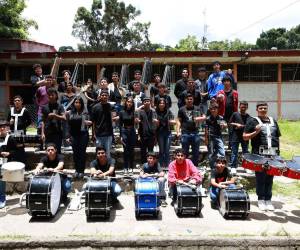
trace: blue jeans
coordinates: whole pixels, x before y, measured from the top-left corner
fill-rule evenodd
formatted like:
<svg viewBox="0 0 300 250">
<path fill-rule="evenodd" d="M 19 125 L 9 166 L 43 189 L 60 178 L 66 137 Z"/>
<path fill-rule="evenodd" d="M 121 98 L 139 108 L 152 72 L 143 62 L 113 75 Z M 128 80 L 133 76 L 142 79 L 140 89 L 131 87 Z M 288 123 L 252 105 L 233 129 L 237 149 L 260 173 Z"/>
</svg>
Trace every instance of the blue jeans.
<svg viewBox="0 0 300 250">
<path fill-rule="evenodd" d="M 159 189 L 159 197 L 161 197 L 166 198 L 165 187 L 166 178 L 162 177 L 160 177 L 156 180 L 158 181 Z"/>
<path fill-rule="evenodd" d="M 267 174 L 263 171 L 264 172 L 255 172 L 256 178 L 256 193 L 258 197 L 258 200 L 271 200 L 272 196 L 272 192 L 273 178 L 275 177 Z"/>
<path fill-rule="evenodd" d="M 195 166 L 198 166 L 199 158 L 199 154 L 200 140 L 200 135 L 197 133 L 192 133 L 188 134 L 182 134 L 181 139 L 182 148 L 187 157 L 188 157 L 189 153 L 189 148 L 191 145 L 192 149 L 192 161 Z"/>
<path fill-rule="evenodd" d="M 240 141 L 242 142 L 231 142 L 231 157 L 230 166 L 233 168 L 237 168 L 237 164 L 238 154 L 239 144 L 241 144 L 242 149 L 242 153 L 244 154 L 249 152 L 248 149 L 248 142 L 244 141 Z"/>
<path fill-rule="evenodd" d="M 101 146 L 103 146 L 105 148 L 106 152 L 107 158 L 110 158 L 111 157 L 110 152 L 112 144 L 112 136 L 102 136 L 100 137 L 96 136 L 96 147 Z"/>
<path fill-rule="evenodd" d="M 211 169 L 214 169 L 215 167 L 215 161 L 217 157 L 225 157 L 225 153 L 224 144 L 222 138 L 223 137 L 211 136 L 210 135 L 208 147 L 209 158 L 209 162 Z"/>
<path fill-rule="evenodd" d="M 112 198 L 116 199 L 120 194 L 121 194 L 122 190 L 120 186 L 116 181 L 112 181 L 111 183 L 112 189 Z"/>
<path fill-rule="evenodd" d="M 134 148 L 136 140 L 136 134 L 134 126 L 133 128 L 121 128 L 121 135 L 123 143 L 123 147 L 124 151 L 123 153 L 124 165 L 124 169 L 128 169 L 129 168 L 133 169 L 134 153 Z"/>
<path fill-rule="evenodd" d="M 220 188 L 213 186 L 211 186 L 210 189 L 210 197 L 211 199 L 214 203 L 219 202 L 219 198 Z M 229 183 L 228 188 L 234 188 L 236 187 L 235 184 L 230 184 Z"/>
<path fill-rule="evenodd" d="M 84 173 L 85 166 L 86 160 L 86 149 L 88 144 L 89 136 L 87 131 L 83 132 L 71 137 L 72 148 L 73 152 L 73 159 L 75 167 L 75 170 L 79 173 Z"/>
<path fill-rule="evenodd" d="M 169 131 L 162 131 L 157 133 L 157 138 L 159 149 L 159 162 L 162 167 L 168 167 L 168 166 L 170 159 L 169 154 L 170 156 L 170 147 L 171 135 Z"/>
<path fill-rule="evenodd" d="M 4 202 L 6 199 L 6 182 L 1 180 L 0 181 L 0 202 Z M 0 177 L 1 175 L 1 167 L 2 167 L 0 164 Z"/>
</svg>

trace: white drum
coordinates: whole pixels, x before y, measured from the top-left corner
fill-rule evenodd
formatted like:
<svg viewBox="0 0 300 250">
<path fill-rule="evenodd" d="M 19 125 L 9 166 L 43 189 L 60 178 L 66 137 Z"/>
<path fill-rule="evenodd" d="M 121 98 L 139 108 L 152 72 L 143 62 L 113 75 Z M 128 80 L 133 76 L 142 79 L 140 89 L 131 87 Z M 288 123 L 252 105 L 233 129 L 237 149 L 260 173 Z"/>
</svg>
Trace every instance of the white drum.
<svg viewBox="0 0 300 250">
<path fill-rule="evenodd" d="M 2 178 L 3 181 L 10 182 L 24 182 L 25 164 L 21 162 L 11 161 L 13 162 L 8 162 L 3 164 L 1 168 Z"/>
</svg>

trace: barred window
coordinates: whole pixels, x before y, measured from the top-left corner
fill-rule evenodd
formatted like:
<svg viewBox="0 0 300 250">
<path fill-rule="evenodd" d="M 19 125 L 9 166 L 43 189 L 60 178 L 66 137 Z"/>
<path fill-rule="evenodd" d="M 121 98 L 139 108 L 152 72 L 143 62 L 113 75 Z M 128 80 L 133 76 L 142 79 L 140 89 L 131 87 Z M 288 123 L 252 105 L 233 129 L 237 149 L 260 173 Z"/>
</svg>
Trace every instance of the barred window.
<svg viewBox="0 0 300 250">
<path fill-rule="evenodd" d="M 198 78 L 198 69 L 201 67 L 205 67 L 207 71 L 207 78 L 213 71 L 213 66 L 210 62 L 210 64 L 193 64 L 192 67 L 192 75 L 194 79 Z M 222 64 L 221 66 L 221 70 L 224 70 L 233 69 L 233 65 L 231 64 Z"/>
<path fill-rule="evenodd" d="M 282 80 L 285 81 L 299 81 L 300 79 L 300 64 L 282 64 Z"/>
<path fill-rule="evenodd" d="M 19 81 L 25 84 L 30 84 L 30 78 L 32 74 L 32 67 L 30 66 L 10 66 L 9 69 L 9 80 L 15 81 Z"/>
<path fill-rule="evenodd" d="M 175 81 L 177 81 L 182 78 L 182 71 L 185 67 L 186 68 L 188 69 L 188 65 L 186 64 L 176 64 L 175 67 Z"/>
<path fill-rule="evenodd" d="M 5 66 L 2 66 L 1 64 L 0 69 L 0 81 L 5 81 Z"/>
<path fill-rule="evenodd" d="M 247 64 L 243 65 L 238 65 L 238 81 L 245 81 L 252 82 L 250 81 L 257 82 L 275 82 L 277 81 L 278 71 L 278 65 L 276 64 Z"/>
</svg>

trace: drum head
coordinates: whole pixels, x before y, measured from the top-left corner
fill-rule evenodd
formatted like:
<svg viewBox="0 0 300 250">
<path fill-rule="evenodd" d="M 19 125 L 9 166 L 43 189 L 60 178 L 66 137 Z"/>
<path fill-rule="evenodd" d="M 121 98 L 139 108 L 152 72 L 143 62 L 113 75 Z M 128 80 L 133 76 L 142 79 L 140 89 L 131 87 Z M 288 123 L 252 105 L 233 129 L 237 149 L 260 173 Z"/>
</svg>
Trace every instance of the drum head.
<svg viewBox="0 0 300 250">
<path fill-rule="evenodd" d="M 287 161 L 287 167 L 293 171 L 300 173 L 300 162 L 297 162 L 293 160 L 291 161 Z"/>
<path fill-rule="evenodd" d="M 245 159 L 247 161 L 252 162 L 256 164 L 264 164 L 266 163 L 266 159 L 262 156 L 255 154 L 253 154 L 247 153 L 243 155 L 243 159 Z"/>
<path fill-rule="evenodd" d="M 60 177 L 58 173 L 56 173 L 52 175 L 51 179 L 51 194 L 50 207 L 50 211 L 53 216 L 55 215 L 58 209 L 60 204 L 61 192 L 61 182 Z"/>
<path fill-rule="evenodd" d="M 273 160 L 268 160 L 268 164 L 273 167 L 280 169 L 282 169 L 286 168 L 286 164 L 275 159 L 271 159 Z"/>
<path fill-rule="evenodd" d="M 224 217 L 224 215 L 227 211 L 226 210 L 226 199 L 225 201 L 226 197 L 225 198 L 226 194 L 226 190 L 225 189 L 221 189 L 219 195 L 219 208 L 220 212 Z"/>
<path fill-rule="evenodd" d="M 21 162 L 12 161 L 10 162 L 4 163 L 2 166 L 2 168 L 10 171 L 19 170 L 21 170 L 25 168 L 25 164 Z"/>
</svg>

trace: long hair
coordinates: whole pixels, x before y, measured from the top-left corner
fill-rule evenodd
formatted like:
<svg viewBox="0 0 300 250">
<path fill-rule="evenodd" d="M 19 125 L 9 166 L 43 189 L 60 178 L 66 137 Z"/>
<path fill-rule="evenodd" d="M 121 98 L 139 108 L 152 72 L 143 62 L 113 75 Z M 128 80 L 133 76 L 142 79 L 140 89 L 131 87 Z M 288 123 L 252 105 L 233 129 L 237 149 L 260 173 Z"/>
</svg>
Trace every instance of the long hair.
<svg viewBox="0 0 300 250">
<path fill-rule="evenodd" d="M 74 100 L 73 102 L 71 111 L 72 113 L 76 113 L 77 111 L 75 107 L 75 102 L 78 100 L 79 101 L 81 105 L 80 112 L 82 112 L 86 109 L 85 108 L 84 102 L 82 97 L 78 96 L 77 96 L 73 98 L 75 99 Z"/>
<path fill-rule="evenodd" d="M 168 111 L 167 102 L 166 104 L 166 99 L 164 98 L 159 98 L 157 107 L 156 108 L 156 112 L 167 112 Z M 160 111 L 159 106 L 159 104 L 162 102 L 164 102 L 165 106 L 163 110 L 164 111 Z"/>
<path fill-rule="evenodd" d="M 124 103 L 124 110 L 126 111 L 130 111 L 134 112 L 135 109 L 134 104 L 133 96 L 129 95 L 131 96 L 127 96 Z M 127 107 L 127 102 L 130 98 L 131 99 L 133 103 L 132 107 L 129 109 Z"/>
</svg>

